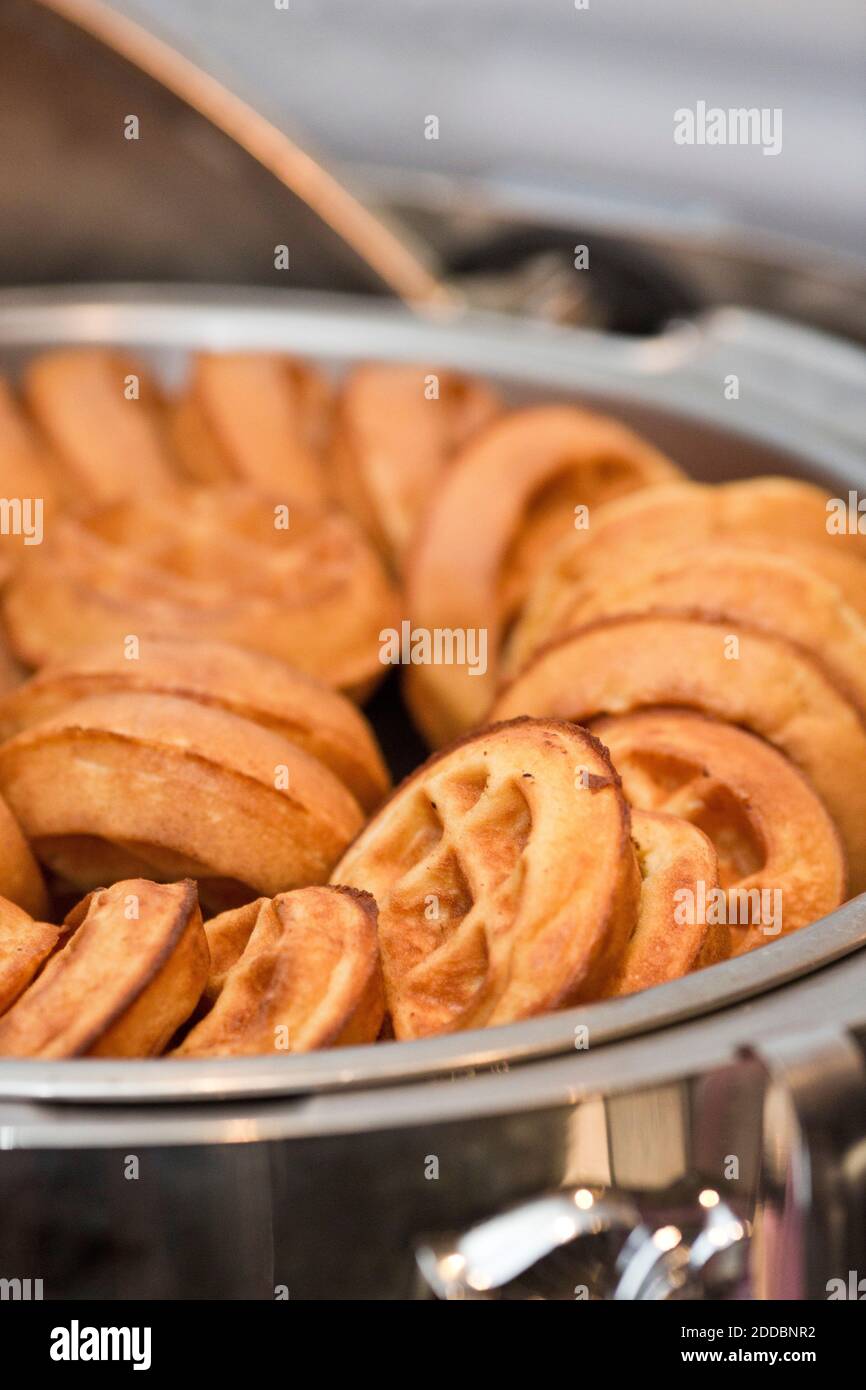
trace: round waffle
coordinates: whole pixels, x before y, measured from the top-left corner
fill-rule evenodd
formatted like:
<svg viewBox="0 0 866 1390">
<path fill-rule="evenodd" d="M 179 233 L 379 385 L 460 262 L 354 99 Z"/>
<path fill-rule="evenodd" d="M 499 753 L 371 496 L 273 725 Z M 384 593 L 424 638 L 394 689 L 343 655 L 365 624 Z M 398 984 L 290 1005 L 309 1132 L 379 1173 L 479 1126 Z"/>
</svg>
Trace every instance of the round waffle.
<svg viewBox="0 0 866 1390">
<path fill-rule="evenodd" d="M 138 1057 L 159 1054 L 196 1005 L 208 973 L 208 949 L 193 882 L 161 885 L 135 878 L 91 894 L 66 919 L 71 934 L 16 1003 L 0 1019 L 0 1056 L 52 1058 L 89 1057 Z"/>
<path fill-rule="evenodd" d="M 4 1013 L 25 989 L 55 948 L 60 936 L 60 929 L 47 923 L 36 921 L 27 913 L 5 898 L 0 898 L 0 1014 Z"/>
<path fill-rule="evenodd" d="M 4 694 L 18 688 L 28 675 L 27 671 L 11 652 L 2 627 L 0 627 L 0 698 Z"/>
<path fill-rule="evenodd" d="M 329 383 L 315 367 L 296 359 L 261 353 L 233 354 L 201 354 L 193 359 L 189 382 L 172 412 L 171 438 L 177 457 L 189 478 L 202 484 L 244 483 L 283 498 L 287 503 L 321 507 L 327 499 L 322 459 L 331 420 L 332 400 Z"/>
<path fill-rule="evenodd" d="M 326 879 L 334 863 L 364 822 L 358 803 L 326 766 L 279 734 L 221 709 L 163 695 L 118 693 L 80 700 L 0 746 L 0 785 L 38 858 L 65 883 L 82 890 L 138 874 L 165 880 L 183 876 L 198 879 L 202 900 L 219 908 Z"/>
<path fill-rule="evenodd" d="M 206 926 L 208 940 L 219 943 L 212 952 L 219 960 L 220 972 L 215 982 L 212 974 L 208 998 L 211 1006 L 203 1019 L 195 1025 L 173 1055 L 185 1057 L 253 1055 L 309 1051 L 316 1048 L 374 1042 L 384 1018 L 384 998 L 376 930 L 376 904 L 368 894 L 332 887 L 310 887 L 263 900 L 214 920 Z"/>
<path fill-rule="evenodd" d="M 431 760 L 405 781 L 368 825 L 333 871 L 332 882 L 371 891 L 379 906 L 379 934 L 388 1009 L 398 1040 L 516 1020 L 597 995 L 631 933 L 637 911 L 639 876 L 629 832 L 629 816 L 614 769 L 601 745 L 583 730 L 560 722 L 520 720 L 479 731 Z"/>
<path fill-rule="evenodd" d="M 585 724 L 603 715 L 625 714 L 653 706 L 676 706 L 695 710 L 753 731 L 780 749 L 803 771 L 824 802 L 840 833 L 848 856 L 851 885 L 855 892 L 866 890 L 866 727 L 858 710 L 830 680 L 819 663 L 804 650 L 779 637 L 740 626 L 677 615 L 648 615 L 607 619 L 581 629 L 542 649 L 496 701 L 495 718 L 551 715 Z"/>
<path fill-rule="evenodd" d="M 382 674 L 379 633 L 396 619 L 397 599 L 378 557 L 349 517 L 291 509 L 287 529 L 280 529 L 281 507 L 244 488 L 182 493 L 166 507 L 155 500 L 120 503 L 78 520 L 63 517 L 44 546 L 23 562 L 5 597 L 5 616 L 12 646 L 19 658 L 35 668 L 100 640 L 122 643 L 127 635 L 161 634 L 223 640 L 270 654 L 355 695 L 366 693 Z"/>
<path fill-rule="evenodd" d="M 116 641 L 82 649 L 67 660 L 48 666 L 0 703 L 0 740 L 57 715 L 71 703 L 97 694 L 142 693 L 171 696 L 222 709 L 277 732 L 330 769 L 367 810 L 375 808 L 389 788 L 390 778 L 369 724 L 352 703 L 323 684 L 297 672 L 276 659 L 225 643 L 166 638 L 144 638 L 130 659 L 127 649 Z"/>
<path fill-rule="evenodd" d="M 4 581 L 17 563 L 33 546 L 41 543 L 52 522 L 58 497 L 55 479 L 56 466 L 51 458 L 45 442 L 39 438 L 19 406 L 7 382 L 0 376 L 0 495 L 10 509 L 10 522 L 0 535 L 0 583 Z M 15 516 L 15 507 L 21 507 L 20 517 Z"/>
<path fill-rule="evenodd" d="M 574 534 L 555 549 L 548 563 L 540 570 L 510 636 L 506 664 L 512 674 L 543 644 L 568 628 L 571 609 L 592 593 L 633 574 L 667 563 L 679 553 L 690 555 L 696 572 L 700 570 L 703 555 L 713 541 L 763 555 L 789 555 L 796 563 L 835 585 L 861 618 L 866 620 L 866 537 L 854 534 L 836 535 L 828 531 L 828 495 L 816 486 L 793 478 L 762 477 L 712 486 L 685 481 L 649 488 L 596 509 L 588 530 Z"/>
<path fill-rule="evenodd" d="M 460 373 L 403 364 L 365 364 L 355 368 L 346 379 L 338 400 L 335 435 L 330 457 L 334 494 L 366 529 L 395 568 L 400 569 L 419 522 L 432 501 L 453 458 L 469 439 L 501 411 L 501 403 L 495 392 L 483 382 Z"/>
<path fill-rule="evenodd" d="M 718 885 L 717 855 L 709 838 L 695 826 L 676 816 L 654 811 L 632 812 L 632 834 L 641 875 L 640 903 L 634 930 L 603 992 L 605 997 L 621 996 L 678 978 L 697 967 L 714 963 L 730 954 L 727 929 L 720 925 L 709 926 L 701 904 Z"/>
<path fill-rule="evenodd" d="M 486 672 L 472 675 L 465 665 L 425 664 L 407 668 L 407 692 L 415 719 L 431 742 L 439 743 L 464 731 L 484 718 L 495 688 L 495 670 L 503 632 L 521 604 L 530 581 L 553 543 L 574 530 L 577 506 L 593 509 L 613 497 L 680 474 L 673 463 L 622 425 L 574 406 L 541 406 L 514 412 L 489 426 L 461 452 L 448 473 L 426 519 L 408 567 L 408 603 L 412 624 L 426 630 L 485 630 L 489 663 Z"/>
<path fill-rule="evenodd" d="M 35 918 L 47 917 L 49 911 L 48 897 L 41 872 L 18 823 L 10 808 L 0 795 L 0 894 Z"/>
<path fill-rule="evenodd" d="M 594 721 L 593 728 L 607 747 L 622 779 L 625 795 L 633 806 L 662 811 L 687 820 L 707 834 L 718 850 L 719 882 L 728 895 L 730 910 L 726 912 L 733 954 L 740 954 L 798 929 L 830 913 L 845 899 L 846 867 L 840 838 L 827 811 L 799 769 L 770 744 L 736 727 L 685 710 L 657 709 Z"/>
<path fill-rule="evenodd" d="M 141 365 L 119 352 L 98 348 L 70 348 L 43 353 L 30 362 L 23 378 L 24 397 L 40 430 L 48 440 L 58 464 L 58 478 L 65 500 L 75 508 L 111 502 L 130 495 L 149 496 L 172 487 L 176 476 L 165 430 L 164 406 L 155 383 Z"/>
<path fill-rule="evenodd" d="M 833 678 L 861 708 L 866 711 L 866 622 L 846 603 L 839 588 L 805 566 L 800 556 L 770 554 L 711 543 L 702 549 L 648 557 L 639 554 L 628 568 L 584 584 L 564 617 L 562 633 L 609 616 L 660 611 L 694 613 L 760 628 L 781 635 L 817 654 Z M 866 565 L 856 562 L 866 589 Z"/>
</svg>

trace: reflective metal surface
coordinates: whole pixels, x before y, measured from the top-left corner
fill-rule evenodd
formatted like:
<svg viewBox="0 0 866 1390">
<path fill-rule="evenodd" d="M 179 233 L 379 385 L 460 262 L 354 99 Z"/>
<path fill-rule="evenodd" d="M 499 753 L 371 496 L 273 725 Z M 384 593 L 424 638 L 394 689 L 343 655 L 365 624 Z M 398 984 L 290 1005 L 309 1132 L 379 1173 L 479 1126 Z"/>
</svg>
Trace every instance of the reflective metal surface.
<svg viewBox="0 0 866 1390">
<path fill-rule="evenodd" d="M 275 1288 L 288 1289 L 292 1298 L 401 1298 L 417 1296 L 416 1250 L 432 1232 L 466 1230 L 513 1205 L 560 1188 L 588 1188 L 608 1201 L 619 1193 L 639 1207 L 645 1232 L 634 1255 L 652 1232 L 678 1222 L 693 1270 L 667 1261 L 641 1289 L 671 1287 L 670 1296 L 728 1295 L 739 1269 L 712 1269 L 712 1251 L 695 1240 L 696 1197 L 705 1186 L 750 1220 L 767 1162 L 762 1134 L 770 1072 L 765 1058 L 808 1019 L 863 1020 L 866 1009 L 866 956 L 861 952 L 782 989 L 692 1022 L 504 1072 L 275 1100 L 233 1100 L 220 1104 L 89 1106 L 0 1100 L 0 1273 L 44 1277 L 47 1297 L 273 1297 Z M 822 1121 L 827 1171 L 857 1177 L 859 1109 L 830 1087 Z M 824 1223 L 820 1183 L 813 1208 L 801 1179 L 791 1190 L 783 1155 L 771 1206 L 787 1231 L 794 1209 L 835 1240 L 822 1262 L 847 1268 L 838 1241 L 838 1222 Z M 611 1296 L 632 1263 L 616 1266 L 621 1240 L 593 1255 L 584 1247 L 573 1280 Z M 787 1287 L 795 1286 L 813 1258 L 802 1248 Z M 797 1129 L 797 1171 L 805 1172 L 809 1154 Z M 753 1286 L 760 1290 L 760 1245 L 753 1240 Z M 543 1296 L 562 1297 L 562 1268 Z M 846 1254 L 863 1234 L 852 1220 Z M 533 1275 L 519 1296 L 540 1297 Z M 799 1253 L 789 1243 L 781 1253 L 789 1268 Z M 821 1068 L 816 1069 L 814 1095 L 821 1102 Z M 849 1136 L 834 1152 L 841 1123 Z"/>
<path fill-rule="evenodd" d="M 575 1242 L 615 1234 L 623 1240 L 638 1228 L 641 1214 L 633 1203 L 615 1198 L 599 1198 L 587 1188 L 561 1190 L 536 1198 L 500 1214 L 460 1235 L 420 1247 L 416 1255 L 419 1271 L 433 1293 L 441 1300 L 481 1299 L 495 1296 L 495 1292 L 519 1278 L 535 1265 Z"/>
<path fill-rule="evenodd" d="M 769 1075 L 763 1109 L 763 1157 L 758 1202 L 758 1229 L 751 1254 L 752 1282 L 757 1297 L 769 1299 L 833 1298 L 859 1300 L 866 1295 L 866 1066 L 862 1047 L 834 1013 L 823 1018 L 814 1014 L 804 1026 L 766 1041 L 757 1051 Z"/>
</svg>

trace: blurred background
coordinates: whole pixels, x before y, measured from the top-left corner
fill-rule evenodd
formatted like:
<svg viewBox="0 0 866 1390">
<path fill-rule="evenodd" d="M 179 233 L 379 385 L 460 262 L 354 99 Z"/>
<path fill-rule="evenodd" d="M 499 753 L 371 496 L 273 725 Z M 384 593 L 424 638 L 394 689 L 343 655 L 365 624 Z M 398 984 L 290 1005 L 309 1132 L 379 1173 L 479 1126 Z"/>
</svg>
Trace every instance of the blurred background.
<svg viewBox="0 0 866 1390">
<path fill-rule="evenodd" d="M 589 9 L 577 10 L 573 0 L 290 0 L 284 12 L 270 0 L 116 0 L 115 7 L 140 20 L 157 24 L 161 32 L 297 134 L 309 136 L 322 154 L 351 167 L 374 166 L 384 185 L 400 174 L 479 178 L 504 198 L 594 208 L 600 201 L 624 216 L 676 213 L 680 222 L 702 225 L 744 224 L 833 246 L 841 251 L 863 252 L 866 229 L 866 11 L 861 0 L 731 0 L 720 6 L 679 0 L 588 0 Z M 718 107 L 783 107 L 784 154 L 773 162 L 753 148 L 678 148 L 672 141 L 672 112 L 701 98 Z M 424 140 L 424 117 L 432 113 L 440 118 L 439 141 Z"/>
<path fill-rule="evenodd" d="M 715 302 L 749 303 L 866 340 L 866 9 L 860 0 L 728 0 L 722 7 L 681 0 L 340 0 L 112 0 L 112 9 L 143 26 L 225 84 L 321 160 L 472 302 L 628 332 L 652 332 L 665 320 Z M 170 222 L 172 163 L 209 167 L 216 184 L 207 202 L 212 242 L 228 248 L 260 199 L 232 193 L 223 151 L 185 120 L 176 139 L 160 145 L 159 193 L 150 198 L 150 219 L 161 207 L 165 225 L 153 228 L 150 257 L 138 246 L 139 279 L 172 271 L 166 248 L 188 236 L 193 223 Z M 703 101 L 713 107 L 781 108 L 783 143 L 777 158 L 752 145 L 684 146 L 673 142 L 674 111 Z M 268 279 L 265 269 L 200 249 L 198 266 L 178 265 L 178 275 L 201 279 Z M 592 243 L 594 276 L 574 275 L 573 246 Z M 335 284 L 334 266 L 326 258 L 305 277 L 314 286 Z M 0 0 L 18 25 L 35 0 Z M 86 183 L 94 179 L 92 147 L 77 170 Z M 56 135 L 69 144 L 69 100 Z M 179 174 L 190 204 L 195 179 Z M 6 280 L 34 278 L 19 264 Z M 29 237 L 22 222 L 17 252 Z M 118 198 L 110 216 L 123 215 Z"/>
</svg>

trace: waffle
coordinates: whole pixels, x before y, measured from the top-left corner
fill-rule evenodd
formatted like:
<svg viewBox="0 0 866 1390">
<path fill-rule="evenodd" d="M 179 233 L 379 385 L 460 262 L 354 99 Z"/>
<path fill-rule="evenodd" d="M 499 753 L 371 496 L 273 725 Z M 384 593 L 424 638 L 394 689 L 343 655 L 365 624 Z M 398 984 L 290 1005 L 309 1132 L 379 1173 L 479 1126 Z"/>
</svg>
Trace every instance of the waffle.
<svg viewBox="0 0 866 1390">
<path fill-rule="evenodd" d="M 177 476 L 165 431 L 164 407 L 156 384 L 142 366 L 121 353 L 97 348 L 74 348 L 47 352 L 31 360 L 24 377 L 24 395 L 33 417 L 57 459 L 61 486 L 65 500 L 75 508 L 108 503 L 132 495 L 149 496 L 172 487 Z M 133 376 L 138 384 L 138 398 L 128 398 L 128 384 Z"/>
<path fill-rule="evenodd" d="M 576 532 L 554 550 L 547 564 L 540 569 L 511 634 L 505 667 L 513 675 L 541 645 L 574 625 L 572 612 L 595 593 L 641 571 L 648 574 L 681 554 L 690 558 L 696 576 L 711 543 L 746 549 L 761 556 L 783 555 L 835 586 L 861 619 L 866 620 L 866 583 L 864 579 L 866 535 L 829 535 L 827 528 L 827 494 L 811 484 L 788 478 L 757 478 L 712 486 L 685 481 L 646 489 L 596 509 L 589 531 Z"/>
<path fill-rule="evenodd" d="M 668 554 L 637 555 L 628 567 L 585 584 L 564 617 L 561 633 L 610 616 L 665 611 L 703 614 L 777 633 L 820 657 L 828 672 L 862 710 L 866 711 L 866 622 L 846 602 L 840 589 L 807 566 L 804 556 L 771 554 L 711 543 L 701 549 Z M 866 592 L 866 565 L 852 560 L 858 571 Z"/>
<path fill-rule="evenodd" d="M 33 917 L 40 918 L 47 916 L 49 911 L 48 896 L 40 869 L 16 819 L 10 808 L 0 795 L 0 894 Z"/>
<path fill-rule="evenodd" d="M 27 729 L 0 747 L 0 786 L 38 858 L 65 884 L 82 891 L 137 874 L 158 879 L 197 878 L 202 899 L 219 910 L 263 893 L 272 895 L 292 887 L 323 881 L 364 820 L 357 802 L 328 768 L 280 734 L 222 709 L 165 695 L 118 693 L 90 697 L 64 707 L 60 713 Z"/>
<path fill-rule="evenodd" d="M 237 964 L 245 949 L 261 912 L 267 907 L 272 911 L 274 899 L 257 898 L 236 908 L 229 909 L 208 920 L 205 925 L 210 957 L 210 967 L 201 1002 L 203 1012 L 213 1006 L 222 990 L 229 971 Z"/>
<path fill-rule="evenodd" d="M 719 881 L 724 890 L 738 889 L 738 901 L 745 902 L 744 894 L 777 894 L 783 913 L 782 922 L 737 923 L 729 911 L 730 953 L 737 955 L 796 930 L 832 912 L 846 897 L 846 864 L 840 838 L 826 809 L 800 771 L 771 745 L 741 729 L 687 711 L 661 709 L 594 721 L 593 729 L 608 748 L 622 778 L 624 792 L 632 806 L 661 811 L 683 818 L 705 831 L 718 849 Z"/>
<path fill-rule="evenodd" d="M 323 506 L 327 497 L 322 457 L 328 435 L 332 406 L 330 385 L 317 369 L 298 360 L 269 354 L 200 354 L 194 358 L 188 383 L 171 416 L 171 440 L 180 465 L 189 478 L 201 484 L 244 483 L 280 497 L 290 505 Z"/>
<path fill-rule="evenodd" d="M 0 628 L 0 697 L 18 688 L 28 675 L 27 669 L 23 667 L 11 651 L 1 626 Z"/>
<path fill-rule="evenodd" d="M 640 878 L 629 834 L 629 815 L 614 771 L 602 747 L 582 729 L 552 721 L 517 721 L 478 732 L 424 765 L 401 786 L 360 835 L 332 873 L 332 881 L 371 892 L 379 906 L 379 934 L 388 1009 L 398 1040 L 513 1021 L 597 995 L 634 927 Z"/>
<path fill-rule="evenodd" d="M 461 452 L 446 477 L 424 525 L 408 567 L 408 605 L 413 624 L 422 629 L 487 630 L 488 668 L 484 674 L 471 674 L 465 666 L 428 664 L 409 667 L 406 675 L 407 693 L 414 716 L 425 735 L 434 745 L 463 732 L 483 718 L 495 691 L 497 657 L 503 632 L 518 610 L 532 579 L 553 543 L 574 530 L 576 505 L 585 505 L 591 514 L 606 500 L 680 474 L 673 463 L 622 425 L 574 406 L 544 406 L 513 412 L 487 428 Z"/>
<path fill-rule="evenodd" d="M 291 509 L 288 530 L 275 526 L 279 506 L 247 489 L 190 490 L 166 506 L 155 500 L 131 501 L 104 508 L 83 519 L 61 518 L 49 540 L 22 563 L 5 597 L 5 618 L 13 650 L 24 663 L 36 668 L 101 640 L 122 643 L 125 636 L 167 633 L 176 637 L 224 640 L 275 656 L 331 685 L 358 695 L 368 692 L 384 671 L 379 658 L 379 632 L 396 619 L 397 599 L 377 556 L 349 517 Z"/>
<path fill-rule="evenodd" d="M 50 528 L 58 500 L 58 493 L 55 479 L 56 469 L 45 441 L 39 438 L 14 396 L 7 382 L 0 376 L 0 497 L 7 499 L 30 499 L 32 503 L 38 499 L 41 504 L 42 513 L 40 530 L 43 535 Z M 26 532 L 23 528 L 18 535 L 13 531 L 0 536 L 0 582 L 4 582 L 16 564 L 31 547 L 25 540 Z M 31 511 L 30 522 L 31 541 L 35 541 L 38 534 L 34 526 L 37 517 Z"/>
<path fill-rule="evenodd" d="M 228 913 L 207 925 L 208 940 L 220 943 L 213 950 L 208 1013 L 191 1030 L 173 1055 L 180 1057 L 226 1056 L 310 1051 L 316 1048 L 373 1042 L 378 1035 L 384 1015 L 384 999 L 376 931 L 376 904 L 369 895 L 342 888 L 310 887 L 252 903 L 237 913 Z M 219 975 L 213 978 L 214 957 L 219 961 Z"/>
<path fill-rule="evenodd" d="M 420 521 L 432 502 L 455 455 L 479 429 L 491 421 L 502 410 L 499 398 L 486 383 L 453 371 L 436 370 L 437 396 L 430 398 L 431 370 L 422 366 L 399 364 L 365 364 L 354 369 L 344 383 L 338 401 L 336 430 L 330 456 L 332 485 L 339 500 L 363 525 L 395 569 L 400 569 Z"/>
<path fill-rule="evenodd" d="M 0 1014 L 4 1013 L 27 987 L 38 971 L 54 950 L 60 937 L 60 929 L 47 923 L 36 921 L 27 913 L 5 898 L 0 898 Z"/>
<path fill-rule="evenodd" d="M 678 978 L 700 965 L 713 964 L 730 954 L 729 932 L 724 924 L 708 926 L 705 911 L 681 912 L 685 893 L 697 904 L 702 900 L 701 887 L 710 891 L 718 886 L 718 863 L 715 849 L 707 835 L 684 819 L 663 812 L 641 811 L 632 812 L 632 833 L 641 874 L 640 903 L 633 932 L 603 992 L 605 997 L 621 996 Z"/>
<path fill-rule="evenodd" d="M 67 660 L 48 666 L 0 703 L 0 739 L 6 739 L 46 719 L 54 717 L 70 704 L 94 695 L 121 693 L 164 695 L 220 708 L 278 733 L 330 769 L 367 811 L 376 807 L 389 788 L 389 776 L 369 725 L 354 705 L 335 691 L 269 657 L 224 643 L 162 637 L 143 640 L 134 659 L 129 659 L 123 646 L 115 642 L 82 649 Z"/>
<path fill-rule="evenodd" d="M 603 715 L 624 714 L 655 706 L 677 706 L 695 710 L 754 732 L 779 748 L 803 771 L 833 817 L 847 853 L 851 887 L 855 893 L 866 890 L 866 726 L 859 711 L 832 682 L 815 658 L 785 639 L 739 625 L 674 615 L 609 618 L 585 627 L 542 649 L 495 703 L 493 717 L 504 719 L 524 714 L 572 719 L 585 724 Z"/>
<path fill-rule="evenodd" d="M 79 1057 L 137 1057 L 159 1054 L 198 1001 L 208 971 L 208 947 L 192 882 L 161 885 L 134 878 L 91 894 L 68 918 L 69 937 L 19 999 L 0 1019 L 0 1055 L 49 1059 Z"/>
</svg>

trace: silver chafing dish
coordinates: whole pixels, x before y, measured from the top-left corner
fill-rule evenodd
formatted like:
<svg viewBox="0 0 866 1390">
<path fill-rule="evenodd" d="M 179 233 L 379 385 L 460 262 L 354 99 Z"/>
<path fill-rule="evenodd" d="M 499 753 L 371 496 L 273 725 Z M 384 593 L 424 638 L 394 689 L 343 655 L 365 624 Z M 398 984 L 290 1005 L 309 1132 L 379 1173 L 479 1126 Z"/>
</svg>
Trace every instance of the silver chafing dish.
<svg viewBox="0 0 866 1390">
<path fill-rule="evenodd" d="M 483 1032 L 304 1056 L 212 1062 L 0 1062 L 0 1279 L 42 1280 L 45 1298 L 521 1297 L 569 1298 L 826 1297 L 828 1281 L 865 1267 L 863 1146 L 866 1142 L 866 898 L 783 941 L 645 994 Z M 479 186 L 366 183 L 391 218 L 387 228 L 356 203 L 306 151 L 173 51 L 94 0 L 0 0 L 1 185 L 8 194 L 0 245 L 0 282 L 15 287 L 0 292 L 0 367 L 13 373 L 32 350 L 65 343 L 116 343 L 141 352 L 168 381 L 178 379 L 193 348 L 299 350 L 336 369 L 358 357 L 431 360 L 496 377 L 513 401 L 571 396 L 611 409 L 704 479 L 781 471 L 814 477 L 841 491 L 866 486 L 866 365 L 859 349 L 767 315 L 709 305 L 741 297 L 862 338 L 863 276 L 846 267 L 669 225 L 649 235 L 599 213 L 496 205 Z M 573 243 L 575 224 L 590 227 L 603 269 L 589 298 L 562 292 L 561 242 Z M 140 115 L 154 143 L 134 167 L 117 125 L 130 110 Z M 373 714 L 403 768 L 414 751 L 390 723 L 403 717 L 384 700 Z M 291 293 L 271 260 L 275 242 L 292 243 Z M 465 299 L 518 314 L 459 319 Z M 398 294 L 425 310 L 419 318 L 371 296 Z M 736 404 L 725 399 L 722 382 L 733 371 L 744 387 Z M 527 311 L 596 329 L 526 321 Z M 363 293 L 352 301 L 298 290 Z M 192 288 L 191 281 L 263 288 Z M 127 282 L 182 281 L 156 289 Z"/>
<path fill-rule="evenodd" d="M 859 1036 L 866 1030 L 866 907 L 863 896 L 825 920 L 756 952 L 636 996 L 487 1031 L 302 1056 L 205 1062 L 0 1061 L 0 1268 L 7 1277 L 42 1277 L 46 1297 L 405 1297 L 425 1293 L 448 1297 L 690 1297 L 825 1297 L 827 1281 L 861 1266 L 866 1074 Z M 264 290 L 124 289 L 6 291 L 0 297 L 0 367 L 13 373 L 30 352 L 50 345 L 113 342 L 142 354 L 167 381 L 178 379 L 193 348 L 302 351 L 334 370 L 359 357 L 429 361 L 478 371 L 498 381 L 513 401 L 566 396 L 594 402 L 629 420 L 702 479 L 779 470 L 819 478 L 841 492 L 866 485 L 863 436 L 866 364 L 858 349 L 742 310 L 719 311 L 643 341 L 499 318 L 423 321 L 398 308 Z M 731 371 L 749 386 L 733 410 L 721 386 Z"/>
</svg>

